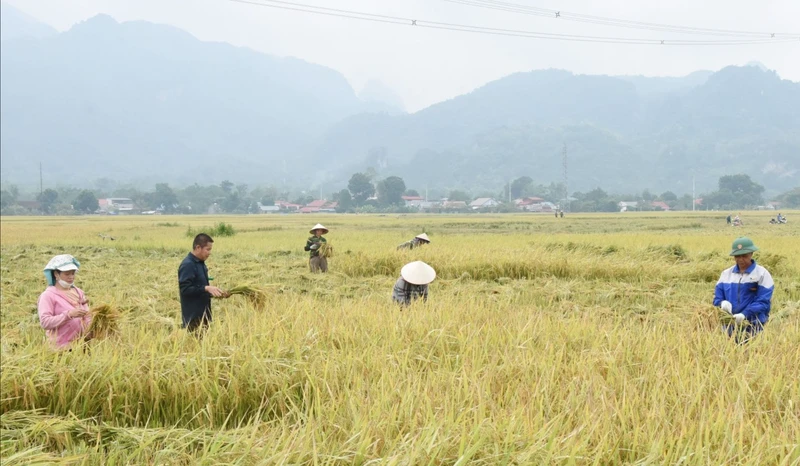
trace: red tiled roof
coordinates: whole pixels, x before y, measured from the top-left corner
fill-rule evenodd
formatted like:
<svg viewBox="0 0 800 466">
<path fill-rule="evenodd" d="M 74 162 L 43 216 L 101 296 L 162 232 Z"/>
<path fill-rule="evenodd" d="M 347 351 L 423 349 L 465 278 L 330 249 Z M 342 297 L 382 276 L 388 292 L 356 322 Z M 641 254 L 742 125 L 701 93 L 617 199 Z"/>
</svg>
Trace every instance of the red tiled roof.
<svg viewBox="0 0 800 466">
<path fill-rule="evenodd" d="M 536 197 L 526 197 L 521 200 L 518 205 L 530 205 L 536 203 L 540 203 L 544 201 L 544 199 Z"/>
<path fill-rule="evenodd" d="M 307 204 L 306 207 L 314 207 L 319 208 L 323 206 L 327 203 L 327 200 L 313 200 L 313 201 Z"/>
</svg>

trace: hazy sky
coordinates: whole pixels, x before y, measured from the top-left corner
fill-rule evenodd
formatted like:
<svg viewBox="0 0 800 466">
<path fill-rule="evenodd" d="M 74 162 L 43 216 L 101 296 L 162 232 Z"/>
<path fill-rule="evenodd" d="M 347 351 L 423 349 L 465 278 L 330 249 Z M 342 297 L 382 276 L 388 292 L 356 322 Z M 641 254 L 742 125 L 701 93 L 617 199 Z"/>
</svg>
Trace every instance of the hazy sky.
<svg viewBox="0 0 800 466">
<path fill-rule="evenodd" d="M 732 46 L 693 46 L 679 47 L 568 42 L 434 30 L 331 17 L 217 0 L 7 0 L 11 5 L 61 30 L 102 12 L 120 21 L 142 20 L 173 25 L 187 31 L 202 40 L 223 41 L 275 55 L 296 57 L 341 71 L 358 93 L 369 79 L 378 79 L 399 94 L 410 111 L 468 92 L 485 83 L 517 71 L 558 68 L 584 74 L 612 74 L 680 76 L 701 69 L 717 70 L 728 65 L 759 61 L 788 80 L 800 81 L 800 43 Z M 615 18 L 707 28 L 756 31 L 800 33 L 800 0 L 769 0 L 759 3 L 743 0 L 605 0 L 601 2 L 589 0 L 505 0 L 519 4 Z M 287 0 L 293 2 L 380 14 L 490 27 L 569 34 L 619 37 L 716 40 L 721 38 L 700 36 L 678 36 L 631 29 L 621 29 L 477 8 L 438 0 Z"/>
</svg>

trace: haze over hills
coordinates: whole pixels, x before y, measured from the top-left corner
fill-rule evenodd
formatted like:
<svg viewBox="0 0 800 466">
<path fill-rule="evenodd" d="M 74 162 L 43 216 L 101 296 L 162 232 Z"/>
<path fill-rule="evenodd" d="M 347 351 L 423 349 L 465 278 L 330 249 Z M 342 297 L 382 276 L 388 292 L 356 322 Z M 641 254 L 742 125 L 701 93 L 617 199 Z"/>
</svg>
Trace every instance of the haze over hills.
<svg viewBox="0 0 800 466">
<path fill-rule="evenodd" d="M 365 84 L 361 91 L 358 93 L 358 97 L 364 102 L 372 105 L 374 109 L 370 109 L 373 113 L 382 111 L 386 113 L 395 114 L 407 113 L 402 98 L 391 89 L 379 80 L 373 79 L 369 79 Z"/>
<path fill-rule="evenodd" d="M 730 67 L 713 74 L 699 86 L 675 85 L 675 78 L 646 78 L 651 88 L 674 86 L 671 92 L 642 92 L 627 79 L 599 76 L 581 76 L 557 70 L 520 73 L 495 81 L 473 92 L 407 116 L 358 115 L 345 120 L 328 133 L 317 150 L 342 159 L 360 153 L 352 167 L 370 163 L 370 148 L 381 147 L 382 170 L 402 174 L 412 183 L 441 183 L 485 186 L 503 184 L 503 180 L 526 174 L 543 183 L 562 180 L 562 146 L 568 144 L 570 185 L 579 191 L 598 186 L 625 192 L 640 189 L 690 189 L 692 174 L 701 183 L 712 187 L 721 174 L 748 173 L 771 189 L 782 190 L 798 185 L 800 175 L 800 85 L 754 67 Z"/>
<path fill-rule="evenodd" d="M 56 29 L 39 21 L 15 8 L 5 3 L 0 3 L 0 40 L 5 41 L 5 40 L 26 38 L 33 39 L 39 39 L 59 34 Z"/>
<path fill-rule="evenodd" d="M 88 177 L 145 177 L 157 169 L 159 178 L 176 182 L 217 181 L 221 178 L 274 181 L 283 175 L 274 171 L 274 161 L 295 160 L 311 140 L 339 119 L 371 108 L 359 99 L 344 77 L 333 70 L 296 59 L 274 57 L 222 43 L 204 43 L 177 28 L 144 22 L 118 23 L 110 17 L 101 15 L 79 24 L 64 33 L 37 41 L 13 40 L 2 42 L 2 133 L 3 179 L 30 175 L 31 161 L 41 160 L 56 173 L 77 167 Z"/>
<path fill-rule="evenodd" d="M 102 177 L 120 180 L 166 181 L 179 184 L 228 180 L 257 184 L 285 183 L 308 188 L 324 184 L 327 192 L 345 186 L 351 173 L 373 167 L 383 176 L 401 175 L 409 187 L 437 186 L 495 190 L 509 179 L 528 174 L 539 184 L 562 180 L 562 145 L 568 147 L 570 190 L 587 190 L 598 186 L 621 193 L 640 190 L 688 192 L 693 173 L 699 185 L 714 189 L 719 175 L 747 172 L 771 192 L 786 191 L 800 182 L 800 85 L 754 66 L 726 68 L 718 72 L 701 71 L 682 78 L 617 77 L 577 75 L 557 69 L 512 74 L 468 93 L 409 115 L 402 110 L 402 100 L 379 83 L 371 83 L 358 96 L 344 77 L 334 70 L 291 58 L 279 58 L 221 43 L 202 42 L 177 28 L 144 22 L 118 23 L 108 16 L 97 16 L 63 33 L 36 38 L 2 40 L 1 104 L 2 108 L 2 181 L 22 184 L 37 179 L 39 159 L 49 174 L 71 174 L 61 182 L 75 184 Z"/>
</svg>

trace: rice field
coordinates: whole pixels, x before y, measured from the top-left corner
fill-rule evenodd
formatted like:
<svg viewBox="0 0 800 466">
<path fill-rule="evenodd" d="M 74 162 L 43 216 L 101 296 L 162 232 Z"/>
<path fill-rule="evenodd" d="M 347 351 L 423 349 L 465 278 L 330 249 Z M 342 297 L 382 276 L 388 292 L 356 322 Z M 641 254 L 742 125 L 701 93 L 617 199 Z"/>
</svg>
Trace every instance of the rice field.
<svg viewBox="0 0 800 466">
<path fill-rule="evenodd" d="M 0 218 L 1 324 L 0 436 L 2 464 L 140 465 L 294 464 L 323 465 L 536 465 L 683 464 L 800 465 L 800 239 L 800 212 L 787 212 L 788 225 L 768 225 L 770 213 L 745 213 L 742 229 L 725 226 L 725 212 L 569 214 L 563 219 L 533 215 L 395 215 Z M 36 299 L 46 286 L 41 270 L 54 254 L 71 253 L 82 263 L 75 283 L 85 291 L 91 306 L 107 306 L 115 311 L 116 331 L 67 353 L 50 350 L 36 315 Z M 734 262 L 727 255 L 733 238 L 748 234 L 761 249 L 754 258 L 770 270 L 776 283 L 771 319 L 764 332 L 747 345 L 737 345 L 721 331 L 717 311 L 710 305 L 719 273 Z M 222 223 L 232 226 L 236 235 L 216 238 L 208 266 L 213 285 L 246 291 L 213 303 L 214 323 L 201 341 L 181 330 L 176 268 L 192 247 L 188 234 Z M 389 296 L 403 263 L 423 259 L 438 271 L 428 301 L 400 310 Z M 337 246 L 327 274 L 310 274 L 304 245 L 310 227 L 319 221 L 331 230 L 325 237 Z M 395 246 L 424 231 L 433 243 L 411 251 L 396 251 Z"/>
</svg>

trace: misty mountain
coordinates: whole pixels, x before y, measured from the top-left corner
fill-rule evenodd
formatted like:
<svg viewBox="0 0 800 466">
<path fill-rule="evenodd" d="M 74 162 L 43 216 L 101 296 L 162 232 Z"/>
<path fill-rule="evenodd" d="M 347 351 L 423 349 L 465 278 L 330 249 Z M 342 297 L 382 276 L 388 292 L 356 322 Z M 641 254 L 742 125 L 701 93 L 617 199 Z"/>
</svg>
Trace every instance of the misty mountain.
<svg viewBox="0 0 800 466">
<path fill-rule="evenodd" d="M 202 42 L 180 29 L 144 22 L 119 22 L 101 15 L 74 26 L 68 31 L 39 38 L 2 40 L 0 66 L 0 151 L 3 181 L 26 184 L 38 181 L 38 163 L 43 161 L 46 180 L 59 184 L 84 185 L 100 177 L 151 184 L 159 180 L 177 184 L 218 182 L 224 179 L 255 184 L 287 183 L 310 188 L 324 185 L 327 191 L 344 187 L 351 174 L 372 167 L 382 176 L 401 175 L 409 187 L 460 187 L 478 191 L 499 189 L 507 180 L 528 174 L 539 184 L 563 180 L 563 149 L 566 144 L 569 186 L 572 191 L 601 187 L 621 193 L 640 190 L 688 192 L 694 175 L 700 190 L 714 190 L 718 176 L 745 172 L 773 193 L 800 185 L 800 85 L 756 66 L 730 67 L 715 73 L 701 71 L 682 78 L 587 76 L 554 69 L 516 73 L 410 115 L 402 111 L 402 100 L 382 83 L 369 83 L 358 97 L 345 78 L 334 70 L 292 58 L 279 58 L 223 43 Z"/>
<path fill-rule="evenodd" d="M 4 41 L 15 39 L 40 39 L 58 34 L 57 30 L 46 24 L 41 22 L 21 11 L 6 3 L 2 2 L 0 5 L 0 40 Z"/>
<path fill-rule="evenodd" d="M 690 90 L 705 83 L 714 72 L 702 70 L 694 72 L 684 77 L 656 77 L 634 76 L 619 76 L 618 78 L 632 83 L 636 88 L 637 92 L 645 96 L 649 94 L 659 94 L 672 93 Z"/>
<path fill-rule="evenodd" d="M 405 106 L 402 98 L 393 90 L 380 81 L 375 79 L 370 79 L 365 84 L 358 96 L 362 101 L 371 106 L 372 113 L 386 113 L 393 114 L 406 113 Z"/>
<path fill-rule="evenodd" d="M 2 41 L 2 151 L 4 180 L 29 177 L 38 171 L 38 160 L 44 161 L 46 173 L 78 172 L 90 178 L 104 176 L 117 179 L 146 178 L 156 171 L 158 178 L 175 182 L 218 181 L 224 177 L 251 182 L 271 182 L 283 176 L 285 161 L 295 162 L 307 144 L 339 119 L 369 109 L 356 96 L 346 79 L 336 71 L 292 58 L 277 58 L 227 44 L 202 42 L 177 28 L 144 22 L 117 23 L 113 18 L 101 15 L 76 25 L 66 32 L 36 41 Z"/>
<path fill-rule="evenodd" d="M 356 115 L 338 124 L 322 139 L 316 151 L 343 161 L 352 160 L 342 172 L 372 165 L 382 174 L 400 174 L 411 187 L 431 183 L 487 189 L 524 174 L 544 183 L 563 180 L 562 145 L 567 144 L 570 189 L 587 190 L 597 186 L 625 192 L 643 189 L 689 191 L 693 175 L 701 188 L 713 190 L 720 175 L 746 172 L 774 193 L 800 184 L 800 84 L 780 79 L 775 73 L 748 66 L 726 68 L 710 75 L 699 73 L 683 78 L 648 78 L 638 79 L 574 75 L 568 72 L 551 70 L 514 74 L 466 94 L 408 116 Z"/>
</svg>

